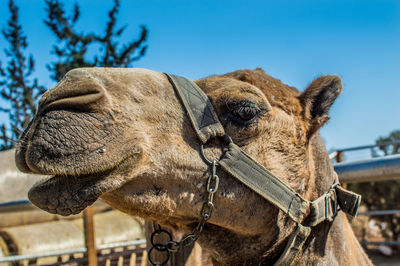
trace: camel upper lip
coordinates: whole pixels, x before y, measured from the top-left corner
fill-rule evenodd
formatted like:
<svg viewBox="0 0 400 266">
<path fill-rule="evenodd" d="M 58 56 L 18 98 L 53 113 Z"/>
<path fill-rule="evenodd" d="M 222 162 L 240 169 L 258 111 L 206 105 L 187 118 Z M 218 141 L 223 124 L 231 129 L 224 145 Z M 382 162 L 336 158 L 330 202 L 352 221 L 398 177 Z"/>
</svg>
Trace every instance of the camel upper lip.
<svg viewBox="0 0 400 266">
<path fill-rule="evenodd" d="M 93 175 L 101 174 L 103 173 L 112 171 L 131 158 L 141 154 L 142 152 L 142 148 L 136 145 L 129 153 L 121 157 L 117 160 L 113 161 L 109 161 L 105 164 L 100 167 L 95 169 L 88 167 L 88 169 L 84 171 L 80 172 L 76 172 L 76 168 L 72 174 L 68 171 L 65 173 L 63 169 L 61 170 L 50 170 L 48 171 L 39 169 L 30 163 L 28 163 L 26 157 L 27 151 L 25 147 L 17 149 L 15 154 L 15 158 L 16 164 L 19 170 L 26 173 L 30 173 L 46 175 L 52 175 L 82 177 Z"/>
</svg>

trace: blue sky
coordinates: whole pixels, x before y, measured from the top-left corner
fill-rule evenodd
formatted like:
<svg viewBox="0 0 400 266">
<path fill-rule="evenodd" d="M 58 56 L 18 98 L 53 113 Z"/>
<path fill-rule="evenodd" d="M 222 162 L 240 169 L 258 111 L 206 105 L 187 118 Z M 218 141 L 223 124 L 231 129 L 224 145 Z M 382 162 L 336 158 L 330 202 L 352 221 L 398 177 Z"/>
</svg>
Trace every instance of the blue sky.
<svg viewBox="0 0 400 266">
<path fill-rule="evenodd" d="M 146 25 L 150 32 L 148 41 L 149 47 L 147 55 L 133 66 L 182 75 L 192 79 L 196 79 L 213 74 L 221 74 L 239 69 L 261 67 L 269 74 L 302 91 L 315 78 L 323 74 L 339 74 L 345 87 L 342 94 L 331 110 L 331 120 L 320 132 L 329 148 L 339 148 L 373 143 L 378 136 L 386 135 L 394 129 L 400 129 L 400 0 L 355 1 L 333 0 L 285 1 L 217 1 L 205 0 L 199 1 L 121 0 L 121 11 L 119 17 L 119 25 L 129 24 L 122 40 L 138 37 L 140 24 Z M 29 50 L 36 58 L 36 77 L 47 87 L 54 86 L 45 65 L 54 59 L 50 52 L 55 39 L 43 23 L 44 15 L 44 0 L 15 0 L 20 9 L 20 19 L 29 43 Z M 77 26 L 78 30 L 100 32 L 104 30 L 108 11 L 112 5 L 112 0 L 80 0 L 81 18 Z M 7 1 L 1 0 L 0 5 L 0 25 L 5 25 L 8 16 Z M 75 1 L 64 1 L 70 11 Z M 6 60 L 1 48 L 0 59 L 4 64 Z M 0 47 L 5 48 L 6 42 L 1 38 Z M 4 121 L 4 116 L 0 116 L 0 121 Z"/>
</svg>

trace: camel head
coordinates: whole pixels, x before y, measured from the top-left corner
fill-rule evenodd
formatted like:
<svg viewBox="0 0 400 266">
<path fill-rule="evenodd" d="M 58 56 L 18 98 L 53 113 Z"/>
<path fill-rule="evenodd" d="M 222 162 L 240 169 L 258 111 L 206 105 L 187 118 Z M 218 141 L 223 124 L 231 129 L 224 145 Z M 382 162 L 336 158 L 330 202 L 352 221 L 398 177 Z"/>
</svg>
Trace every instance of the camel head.
<svg viewBox="0 0 400 266">
<path fill-rule="evenodd" d="M 207 196 L 205 187 L 210 170 L 200 154 L 200 143 L 184 110 L 172 86 L 164 74 L 144 69 L 82 68 L 70 71 L 55 87 L 45 93 L 39 103 L 38 113 L 20 138 L 16 152 L 16 163 L 21 171 L 52 176 L 35 185 L 29 192 L 29 198 L 37 206 L 49 212 L 64 215 L 77 214 L 100 197 L 114 207 L 130 214 L 144 217 L 174 229 L 190 232 L 199 220 L 199 212 Z M 305 91 L 301 93 L 264 73 L 262 69 L 238 71 L 219 76 L 212 76 L 195 82 L 207 94 L 227 134 L 246 152 L 306 199 L 311 200 L 316 198 L 332 184 L 332 179 L 323 182 L 319 172 L 327 172 L 331 167 L 317 131 L 329 118 L 328 111 L 343 87 L 338 76 L 322 76 L 313 81 Z M 214 200 L 215 209 L 199 240 L 201 245 L 211 250 L 215 259 L 224 262 L 233 262 L 239 258 L 268 257 L 279 253 L 295 225 L 275 207 L 219 168 L 220 184 Z M 223 144 L 217 139 L 205 145 L 205 152 L 209 158 L 219 158 Z M 315 154 L 323 157 L 324 163 L 320 163 Z"/>
</svg>

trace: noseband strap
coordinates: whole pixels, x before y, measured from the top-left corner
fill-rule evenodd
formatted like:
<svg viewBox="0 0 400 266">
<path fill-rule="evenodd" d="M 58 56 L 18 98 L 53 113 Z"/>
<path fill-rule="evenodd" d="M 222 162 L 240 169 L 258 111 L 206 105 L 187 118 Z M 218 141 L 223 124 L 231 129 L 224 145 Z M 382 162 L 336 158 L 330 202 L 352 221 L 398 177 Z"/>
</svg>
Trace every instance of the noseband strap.
<svg viewBox="0 0 400 266">
<path fill-rule="evenodd" d="M 341 187 L 338 181 L 323 195 L 313 201 L 308 201 L 284 183 L 277 177 L 247 154 L 238 146 L 233 143 L 230 143 L 227 150 L 222 156 L 218 163 L 225 171 L 285 213 L 298 225 L 289 240 L 285 250 L 277 262 L 277 265 L 288 265 L 295 257 L 296 253 L 300 250 L 311 231 L 311 227 L 313 227 L 324 221 L 333 221 L 339 209 L 353 216 L 357 214 L 358 207 L 360 203 L 361 196 L 345 189 Z M 209 99 L 201 89 L 194 83 L 186 78 L 169 74 L 166 75 L 179 97 L 191 121 L 193 127 L 201 143 L 205 144 L 208 140 L 225 135 L 225 131 L 216 114 Z"/>
<path fill-rule="evenodd" d="M 220 136 L 224 136 L 225 132 L 208 98 L 202 90 L 195 84 L 191 81 L 185 78 L 173 75 L 166 74 L 170 82 L 179 96 L 180 99 L 190 119 L 194 129 L 198 137 L 203 144 L 207 143 L 208 140 L 214 137 Z"/>
</svg>

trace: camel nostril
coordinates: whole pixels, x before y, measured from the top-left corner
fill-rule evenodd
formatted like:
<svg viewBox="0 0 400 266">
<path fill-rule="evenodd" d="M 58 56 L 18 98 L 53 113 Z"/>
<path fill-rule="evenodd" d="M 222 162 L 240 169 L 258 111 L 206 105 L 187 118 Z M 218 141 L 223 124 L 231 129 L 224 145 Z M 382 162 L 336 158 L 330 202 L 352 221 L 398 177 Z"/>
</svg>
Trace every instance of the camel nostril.
<svg viewBox="0 0 400 266">
<path fill-rule="evenodd" d="M 104 96 L 105 95 L 104 90 L 102 87 L 96 84 L 84 84 L 87 86 L 73 86 L 73 88 L 69 88 L 65 86 L 59 87 L 49 91 L 49 93 L 44 95 L 39 104 L 39 112 L 47 111 L 57 109 L 65 109 L 63 108 L 86 110 L 91 109 L 93 105 L 97 105 Z"/>
</svg>

